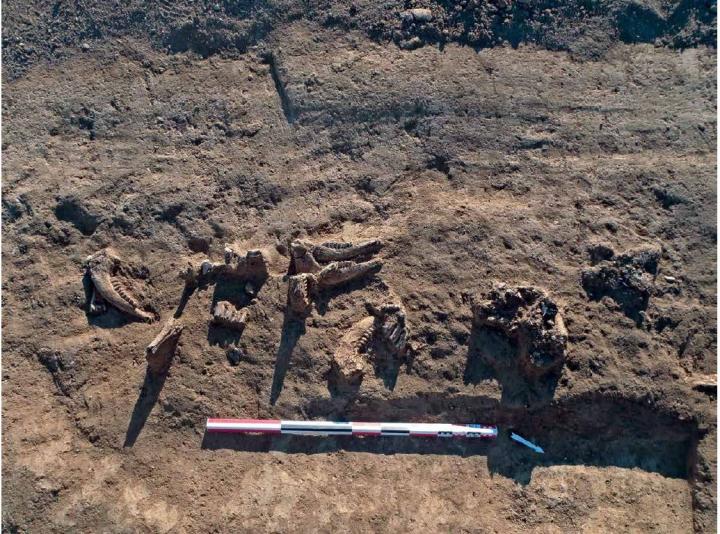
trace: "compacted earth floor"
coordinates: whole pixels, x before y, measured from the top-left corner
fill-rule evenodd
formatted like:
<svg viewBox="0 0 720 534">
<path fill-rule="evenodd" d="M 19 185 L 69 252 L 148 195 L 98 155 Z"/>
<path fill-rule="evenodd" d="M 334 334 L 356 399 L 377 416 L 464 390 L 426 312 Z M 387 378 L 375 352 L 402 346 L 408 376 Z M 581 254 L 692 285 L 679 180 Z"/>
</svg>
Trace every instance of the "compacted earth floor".
<svg viewBox="0 0 720 534">
<path fill-rule="evenodd" d="M 133 2 L 34 2 L 3 5 L 2 349 L 2 532 L 693 532 L 716 530 L 716 85 L 715 2 L 611 2 L 530 5 L 522 2 L 158 2 L 149 7 Z M 556 303 L 568 331 L 565 359 L 549 376 L 529 377 L 518 364 L 517 340 L 474 323 L 468 295 L 483 295 L 502 284 L 540 288 Z M 217 436 L 204 433 L 207 417 L 478 423 L 498 424 L 501 434 L 493 441 L 388 438 Z M 310 316 L 299 318 L 287 311 L 290 240 L 360 242 L 381 238 L 381 271 L 318 296 Z M 331 367 L 339 339 L 366 314 L 365 302 L 400 301 L 406 313 L 410 351 L 393 365 L 370 366 L 354 389 L 337 387 Z M 134 320 L 115 308 L 91 315 L 85 258 L 106 248 L 136 269 L 140 303 L 158 318 L 151 323 Z M 226 279 L 185 292 L 181 272 L 206 260 L 222 262 L 224 248 L 264 250 L 270 274 L 259 288 Z M 169 372 L 160 378 L 146 374 L 145 348 L 173 314 L 185 326 Z M 245 304 L 253 297 L 246 328 L 238 333 L 210 323 L 213 304 L 224 299 Z M 511 429 L 543 446 L 543 456 L 508 439 Z"/>
</svg>

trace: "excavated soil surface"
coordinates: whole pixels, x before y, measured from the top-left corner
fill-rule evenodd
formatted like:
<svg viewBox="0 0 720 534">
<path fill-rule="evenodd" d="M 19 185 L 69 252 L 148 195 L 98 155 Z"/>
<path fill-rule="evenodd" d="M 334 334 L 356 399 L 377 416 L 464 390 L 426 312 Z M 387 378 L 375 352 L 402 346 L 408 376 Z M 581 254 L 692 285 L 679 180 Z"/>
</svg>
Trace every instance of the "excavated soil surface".
<svg viewBox="0 0 720 534">
<path fill-rule="evenodd" d="M 291 2 L 131 2 L 56 3 L 39 0 L 3 5 L 3 229 L 2 258 L 3 532 L 434 532 L 714 532 L 716 525 L 716 87 L 715 2 L 472 2 Z M 503 332 L 474 325 L 467 295 L 487 293 L 495 283 L 541 287 L 557 304 L 568 332 L 567 355 L 560 371 L 531 380 L 512 364 L 517 348 Z M 502 432 L 495 442 L 205 435 L 206 417 L 432 421 L 498 424 Z M 295 237 L 317 242 L 383 239 L 380 273 L 318 295 L 312 315 L 304 319 L 287 312 L 288 242 Z M 330 370 L 336 344 L 351 325 L 366 316 L 365 301 L 378 302 L 390 295 L 399 299 L 406 311 L 412 349 L 405 361 L 368 371 L 355 389 L 335 388 Z M 269 260 L 270 276 L 260 288 L 242 334 L 209 323 L 216 301 L 249 304 L 243 282 L 225 279 L 185 292 L 179 273 L 189 264 L 221 260 L 226 243 L 238 251 L 261 247 Z M 144 304 L 161 318 L 152 324 L 134 321 L 116 310 L 90 315 L 84 258 L 106 247 L 146 271 Z M 145 348 L 173 314 L 185 327 L 168 375 L 157 379 L 146 373 Z M 508 439 L 511 429 L 543 446 L 541 456 Z M 430 8 L 433 19 L 422 23 L 403 13 L 410 8 Z"/>
</svg>

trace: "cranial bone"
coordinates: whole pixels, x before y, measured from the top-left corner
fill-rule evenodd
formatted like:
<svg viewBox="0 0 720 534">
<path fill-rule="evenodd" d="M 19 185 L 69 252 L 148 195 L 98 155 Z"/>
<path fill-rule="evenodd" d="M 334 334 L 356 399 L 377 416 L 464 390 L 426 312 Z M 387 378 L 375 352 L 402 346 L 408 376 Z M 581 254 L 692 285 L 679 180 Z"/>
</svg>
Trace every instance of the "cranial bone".
<svg viewBox="0 0 720 534">
<path fill-rule="evenodd" d="M 103 301 L 113 306 L 119 310 L 135 318 L 150 322 L 155 320 L 156 316 L 142 309 L 136 298 L 132 294 L 132 273 L 130 268 L 124 265 L 118 257 L 111 253 L 107 248 L 89 256 L 86 260 L 86 270 L 92 283 L 93 289 L 89 309 L 90 313 L 100 313 L 105 310 Z"/>
<path fill-rule="evenodd" d="M 300 315 L 308 315 L 312 307 L 312 299 L 311 294 L 316 283 L 314 275 L 307 273 L 304 273 L 292 276 L 288 279 L 288 306 L 291 311 Z"/>
<path fill-rule="evenodd" d="M 332 367 L 338 378 L 345 383 L 357 383 L 361 381 L 365 373 L 366 359 L 363 354 L 375 331 L 374 325 L 375 319 L 372 317 L 366 317 L 350 327 L 340 340 L 333 358 Z"/>
<path fill-rule="evenodd" d="M 245 278 L 253 278 L 266 277 L 268 274 L 267 260 L 262 250 L 256 249 L 248 250 L 244 256 L 238 254 L 228 247 L 226 247 L 224 256 L 226 268 L 225 271 L 227 274 Z"/>
<path fill-rule="evenodd" d="M 350 243 L 327 242 L 313 247 L 312 254 L 317 261 L 324 263 L 334 261 L 339 261 L 350 260 L 356 257 L 375 253 L 381 249 L 383 245 L 379 239 L 373 239 L 354 245 Z"/>
<path fill-rule="evenodd" d="M 383 341 L 389 345 L 393 352 L 397 355 L 403 355 L 407 349 L 407 342 L 408 334 L 406 326 L 406 315 L 402 305 L 391 303 L 387 303 L 378 307 L 371 304 L 366 304 L 368 311 L 375 319 L 375 331 Z"/>
<path fill-rule="evenodd" d="M 245 255 L 240 255 L 227 246 L 224 252 L 224 263 L 214 263 L 208 259 L 203 260 L 199 268 L 189 267 L 180 273 L 181 278 L 185 279 L 187 284 L 194 286 L 202 282 L 214 281 L 217 276 L 224 275 L 241 278 L 264 279 L 268 276 L 267 260 L 262 250 L 256 249 L 248 250 Z"/>
<path fill-rule="evenodd" d="M 331 262 L 351 260 L 360 256 L 365 256 L 376 252 L 381 249 L 383 245 L 379 239 L 373 239 L 355 245 L 351 243 L 328 242 L 316 245 L 303 240 L 295 240 L 291 242 L 290 249 L 296 273 L 317 273 L 322 269 L 322 265 Z"/>
<path fill-rule="evenodd" d="M 349 261 L 332 262 L 315 275 L 320 288 L 326 288 L 340 285 L 376 272 L 382 268 L 382 260 L 371 260 L 371 261 L 360 263 L 356 263 Z"/>
<path fill-rule="evenodd" d="M 312 254 L 313 245 L 307 242 L 296 240 L 290 244 L 290 250 L 294 267 L 296 273 L 317 273 L 323 268 L 317 261 Z"/>
<path fill-rule="evenodd" d="M 367 262 L 357 263 L 347 261 L 330 263 L 316 274 L 308 273 L 301 273 L 289 277 L 288 296 L 288 306 L 291 311 L 301 315 L 307 315 L 311 312 L 313 292 L 317 289 L 325 289 L 344 284 L 380 270 L 383 264 L 379 259 Z"/>
</svg>

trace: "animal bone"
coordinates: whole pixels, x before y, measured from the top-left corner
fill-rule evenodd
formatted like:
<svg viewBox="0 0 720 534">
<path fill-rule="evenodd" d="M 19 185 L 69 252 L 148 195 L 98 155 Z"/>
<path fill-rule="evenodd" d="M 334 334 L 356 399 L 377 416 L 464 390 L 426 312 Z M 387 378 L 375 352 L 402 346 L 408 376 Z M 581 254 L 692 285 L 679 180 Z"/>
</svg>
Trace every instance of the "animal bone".
<svg viewBox="0 0 720 534">
<path fill-rule="evenodd" d="M 347 261 L 333 262 L 322 269 L 316 276 L 319 288 L 327 288 L 343 284 L 372 273 L 379 271 L 382 267 L 382 260 L 373 260 L 368 262 L 358 263 Z"/>
<path fill-rule="evenodd" d="M 370 317 L 366 317 L 350 327 L 340 340 L 332 362 L 332 369 L 341 382 L 351 384 L 359 383 L 362 379 L 365 373 L 366 361 L 362 354 L 366 349 L 374 334 L 375 330 L 374 322 L 376 318 Z"/>
<path fill-rule="evenodd" d="M 375 330 L 384 342 L 388 344 L 396 355 L 404 355 L 407 349 L 407 343 L 408 333 L 406 327 L 406 315 L 404 310 L 400 304 L 386 304 L 379 307 L 370 304 L 366 304 L 368 311 L 375 319 Z"/>
<path fill-rule="evenodd" d="M 311 294 L 316 282 L 315 276 L 308 273 L 303 273 L 289 277 L 288 292 L 288 306 L 290 310 L 300 315 L 305 315 L 310 312 L 312 305 L 312 301 Z"/>
<path fill-rule="evenodd" d="M 224 274 L 231 276 L 242 278 L 265 279 L 268 275 L 267 261 L 262 250 L 254 249 L 248 250 L 244 256 L 237 254 L 231 248 L 226 247 L 224 253 L 224 263 L 214 263 L 208 259 L 203 260 L 199 268 L 188 267 L 180 273 L 180 277 L 185 280 L 187 285 L 196 286 L 200 283 L 214 281 L 217 276 Z"/>
<path fill-rule="evenodd" d="M 123 266 L 121 260 L 112 254 L 109 250 L 105 249 L 90 256 L 86 259 L 86 270 L 94 287 L 89 308 L 91 313 L 97 313 L 104 308 L 101 302 L 107 302 L 119 310 L 133 317 L 148 322 L 152 322 L 157 318 L 152 314 L 143 310 L 137 300 L 132 296 L 128 287 L 130 283 L 129 269 Z"/>
<path fill-rule="evenodd" d="M 174 318 L 170 318 L 159 333 L 148 346 L 146 349 L 146 358 L 149 371 L 155 375 L 163 374 L 168 370 L 176 349 L 181 334 L 184 328 L 184 326 L 176 322 Z"/>
<path fill-rule="evenodd" d="M 537 378 L 541 375 L 556 371 L 564 364 L 568 334 L 563 319 L 558 310 L 558 306 L 543 290 L 528 286 L 509 287 L 504 284 L 496 284 L 485 300 L 476 300 L 470 297 L 474 323 L 479 326 L 489 327 L 501 331 L 517 346 L 517 360 L 515 364 L 530 378 Z M 492 360 L 488 363 L 494 366 L 506 366 L 509 362 Z"/>
<path fill-rule="evenodd" d="M 226 267 L 223 271 L 227 274 L 244 278 L 248 277 L 253 278 L 263 278 L 268 276 L 267 260 L 262 250 L 256 249 L 248 250 L 244 256 L 237 254 L 230 248 L 226 246 L 224 258 Z"/>
<path fill-rule="evenodd" d="M 91 315 L 98 315 L 106 312 L 107 308 L 105 302 L 95 289 L 93 285 L 91 294 L 91 298 L 89 306 L 89 311 Z"/>
<path fill-rule="evenodd" d="M 407 350 L 407 339 L 408 335 L 405 324 L 405 311 L 400 304 L 388 303 L 378 306 L 366 302 L 366 307 L 370 315 L 351 326 L 341 339 L 335 352 L 332 364 L 333 372 L 342 384 L 358 384 L 363 378 L 368 360 L 373 361 L 375 365 L 383 365 L 383 359 L 386 363 L 388 357 L 396 362 L 398 357 L 404 356 Z"/>
<path fill-rule="evenodd" d="M 243 330 L 246 324 L 249 313 L 246 308 L 239 310 L 231 303 L 227 301 L 220 301 L 216 303 L 213 312 L 213 316 L 212 323 L 236 330 L 241 331 Z"/>
<path fill-rule="evenodd" d="M 371 254 L 378 251 L 383 245 L 379 239 L 373 239 L 355 245 L 351 243 L 329 242 L 317 245 L 301 240 L 295 240 L 290 243 L 290 249 L 296 273 L 318 273 L 322 268 L 322 264 L 338 261 L 346 261 L 361 256 Z"/>
<path fill-rule="evenodd" d="M 322 269 L 317 275 L 310 273 L 301 273 L 288 277 L 288 308 L 299 315 L 308 315 L 312 307 L 312 296 L 316 288 L 323 289 L 343 284 L 371 273 L 376 272 L 382 267 L 382 263 L 380 260 L 358 263 L 347 261 L 331 263 Z"/>
<path fill-rule="evenodd" d="M 290 250 L 295 272 L 299 274 L 304 273 L 317 273 L 323 268 L 317 261 L 312 254 L 313 245 L 304 241 L 296 240 L 290 243 Z"/>
<path fill-rule="evenodd" d="M 350 243 L 327 242 L 313 247 L 311 252 L 313 256 L 318 262 L 325 263 L 335 261 L 339 261 L 350 260 L 356 257 L 374 253 L 380 250 L 384 244 L 378 239 L 373 239 L 354 245 Z"/>
</svg>

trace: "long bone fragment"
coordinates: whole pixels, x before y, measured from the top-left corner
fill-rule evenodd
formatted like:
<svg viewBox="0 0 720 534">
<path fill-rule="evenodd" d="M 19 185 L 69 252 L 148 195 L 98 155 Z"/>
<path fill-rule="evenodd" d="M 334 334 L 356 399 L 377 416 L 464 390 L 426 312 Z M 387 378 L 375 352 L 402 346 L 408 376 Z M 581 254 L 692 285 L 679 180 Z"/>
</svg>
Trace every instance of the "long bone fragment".
<svg viewBox="0 0 720 534">
<path fill-rule="evenodd" d="M 146 349 L 146 357 L 148 368 L 151 374 L 158 375 L 165 373 L 168 369 L 170 365 L 176 349 L 179 339 L 184 327 L 172 317 L 148 346 Z"/>
</svg>

